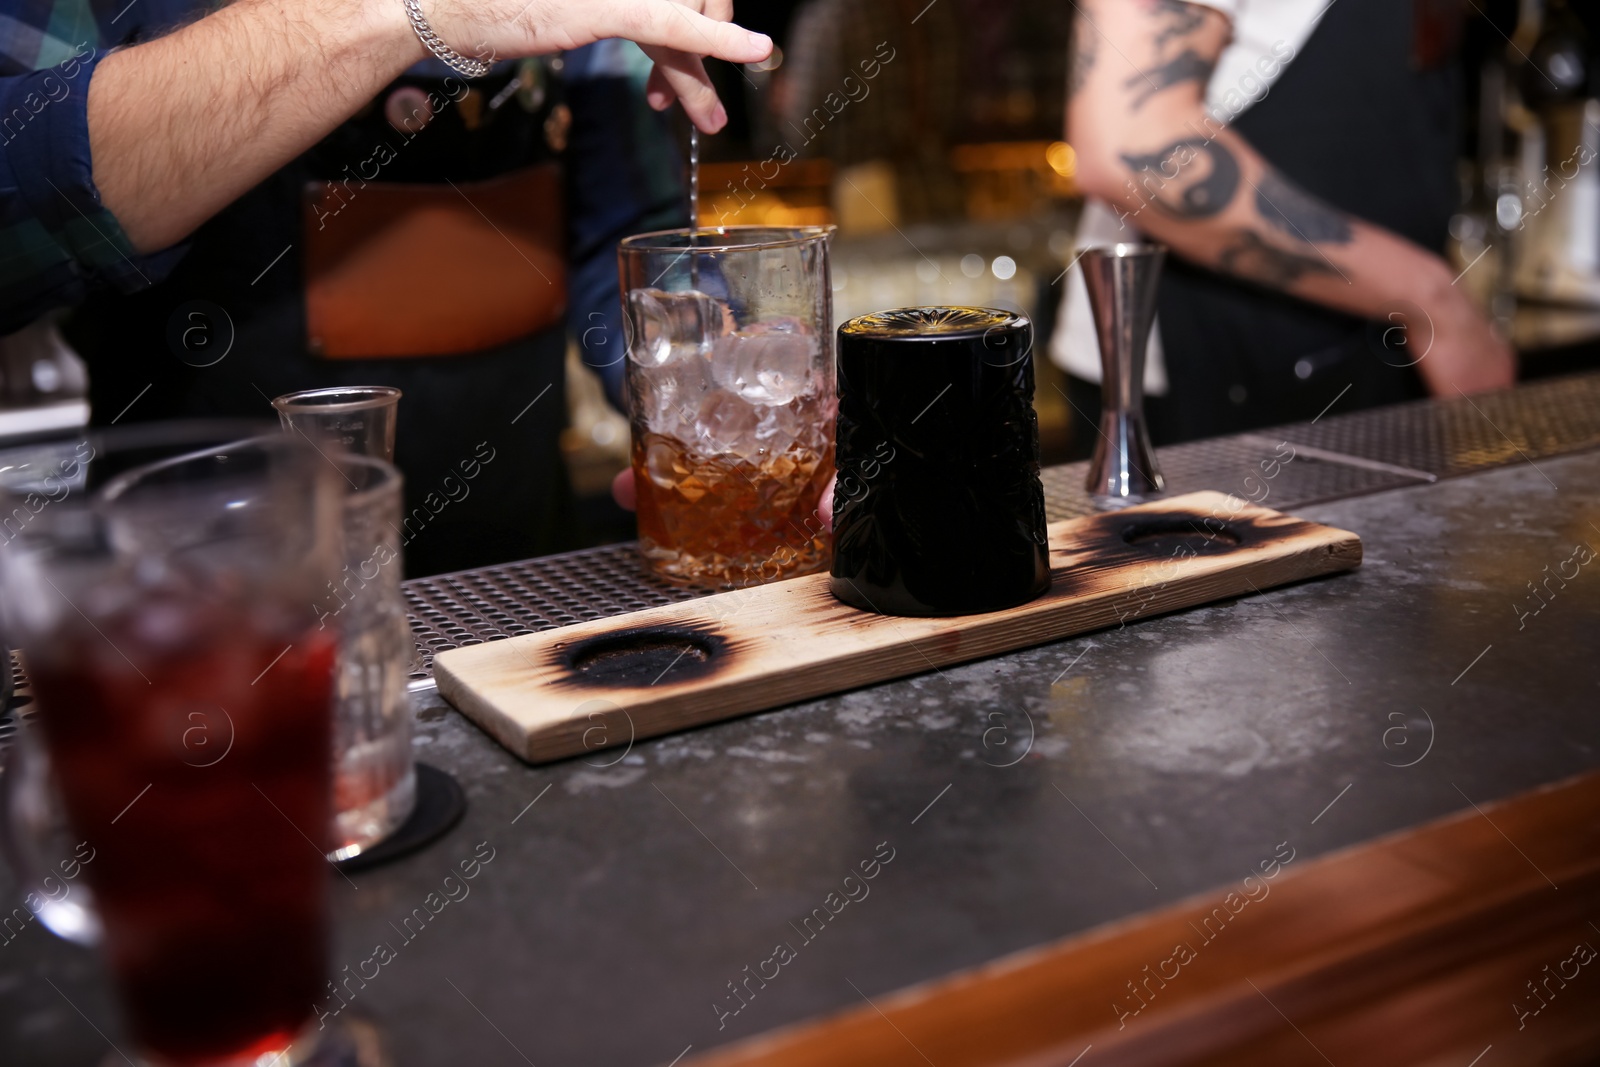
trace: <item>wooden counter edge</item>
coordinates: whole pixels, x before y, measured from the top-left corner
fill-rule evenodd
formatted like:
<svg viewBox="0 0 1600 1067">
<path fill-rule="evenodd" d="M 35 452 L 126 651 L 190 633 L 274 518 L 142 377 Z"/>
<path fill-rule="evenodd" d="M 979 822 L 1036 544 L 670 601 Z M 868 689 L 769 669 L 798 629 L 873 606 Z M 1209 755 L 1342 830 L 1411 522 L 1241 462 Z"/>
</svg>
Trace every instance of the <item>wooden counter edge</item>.
<svg viewBox="0 0 1600 1067">
<path fill-rule="evenodd" d="M 896 992 L 871 994 L 871 1003 L 753 1037 L 684 1061 L 681 1067 L 850 1067 L 1069 1066 L 1150 1065 L 1416 1064 L 1465 1066 L 1489 1046 L 1508 1051 L 1478 1066 L 1591 1063 L 1600 1044 L 1600 961 L 1581 968 L 1570 991 L 1548 977 L 1581 943 L 1600 944 L 1600 830 L 1600 772 L 1592 772 L 1284 868 L 1239 936 L 1205 945 L 1171 982 L 1149 985 L 1147 965 L 1160 966 L 1176 943 L 1196 941 L 1195 927 L 1237 884 Z M 1536 979 L 1550 992 L 1546 1011 L 1519 1016 L 1537 1005 L 1527 984 Z M 1143 981 L 1150 1000 L 1133 1000 L 1128 983 Z M 1135 1016 L 1117 1015 L 1141 1003 Z M 1395 1005 L 1411 1005 L 1399 1019 Z"/>
</svg>

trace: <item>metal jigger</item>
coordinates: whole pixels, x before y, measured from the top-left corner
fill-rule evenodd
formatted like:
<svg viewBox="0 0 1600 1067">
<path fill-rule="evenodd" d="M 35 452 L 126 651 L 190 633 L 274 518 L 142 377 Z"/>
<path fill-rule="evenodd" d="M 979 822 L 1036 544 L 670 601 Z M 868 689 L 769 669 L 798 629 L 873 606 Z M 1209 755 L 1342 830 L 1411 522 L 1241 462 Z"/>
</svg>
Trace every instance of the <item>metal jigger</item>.
<svg viewBox="0 0 1600 1067">
<path fill-rule="evenodd" d="M 1144 243 L 1118 244 L 1086 250 L 1081 258 L 1101 354 L 1102 370 L 1102 406 L 1099 433 L 1086 487 L 1097 507 L 1119 508 L 1160 494 L 1165 486 L 1151 444 L 1143 410 L 1143 384 L 1147 343 L 1155 312 L 1158 280 L 1166 252 L 1165 246 Z"/>
</svg>

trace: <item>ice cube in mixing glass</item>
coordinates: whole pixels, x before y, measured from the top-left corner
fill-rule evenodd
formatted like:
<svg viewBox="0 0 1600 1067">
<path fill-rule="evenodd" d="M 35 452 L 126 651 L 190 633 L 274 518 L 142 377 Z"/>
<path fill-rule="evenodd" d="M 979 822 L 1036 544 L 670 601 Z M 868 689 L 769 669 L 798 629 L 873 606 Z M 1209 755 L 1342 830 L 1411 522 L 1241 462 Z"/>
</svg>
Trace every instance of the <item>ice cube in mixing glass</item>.
<svg viewBox="0 0 1600 1067">
<path fill-rule="evenodd" d="M 728 332 L 732 326 L 732 316 L 725 304 L 713 297 L 699 291 L 670 292 L 648 288 L 631 290 L 628 295 L 629 312 L 633 328 L 629 357 L 641 367 L 659 367 L 687 357 L 703 358 L 708 355 L 715 340 Z"/>
<path fill-rule="evenodd" d="M 717 385 L 756 405 L 786 405 L 798 397 L 812 394 L 816 388 L 814 371 L 818 342 L 815 336 L 802 332 L 799 324 L 790 319 L 754 325 L 716 340 L 712 354 L 712 372 Z"/>
</svg>

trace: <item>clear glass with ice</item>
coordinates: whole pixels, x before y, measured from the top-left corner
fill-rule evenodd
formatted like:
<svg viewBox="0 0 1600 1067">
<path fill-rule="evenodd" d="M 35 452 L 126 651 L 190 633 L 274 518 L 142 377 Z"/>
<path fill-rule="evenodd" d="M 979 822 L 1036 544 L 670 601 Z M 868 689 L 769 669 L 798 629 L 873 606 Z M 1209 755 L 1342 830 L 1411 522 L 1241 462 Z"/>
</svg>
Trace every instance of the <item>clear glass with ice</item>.
<svg viewBox="0 0 1600 1067">
<path fill-rule="evenodd" d="M 831 542 L 815 511 L 833 469 L 833 438 L 836 407 L 828 250 L 834 227 L 730 227 L 722 229 L 676 230 L 635 236 L 622 242 L 619 256 L 627 335 L 626 374 L 641 551 L 658 573 L 707 587 L 731 589 L 823 570 L 829 565 Z"/>
<path fill-rule="evenodd" d="M 398 468 L 376 456 L 337 453 L 327 456 L 342 476 L 344 567 L 320 594 L 315 606 L 320 628 L 336 632 L 341 639 L 334 720 L 335 784 L 331 860 L 349 859 L 375 846 L 404 824 L 415 808 L 417 775 L 412 749 L 412 712 L 406 689 L 416 649 L 401 588 L 403 566 L 401 536 L 403 481 Z"/>
</svg>

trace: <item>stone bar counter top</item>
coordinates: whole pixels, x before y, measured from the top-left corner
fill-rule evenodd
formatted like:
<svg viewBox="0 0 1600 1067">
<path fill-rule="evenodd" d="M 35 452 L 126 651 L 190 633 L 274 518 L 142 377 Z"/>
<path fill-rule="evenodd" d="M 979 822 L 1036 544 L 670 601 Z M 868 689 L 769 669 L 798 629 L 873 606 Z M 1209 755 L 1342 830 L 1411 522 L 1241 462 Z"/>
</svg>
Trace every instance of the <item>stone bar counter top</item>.
<svg viewBox="0 0 1600 1067">
<path fill-rule="evenodd" d="M 706 727 L 537 767 L 519 762 L 420 683 L 415 692 L 417 758 L 452 773 L 468 794 L 465 819 L 421 853 L 332 879 L 338 917 L 326 1019 L 374 1023 L 396 1064 L 667 1065 L 788 1024 L 873 1003 L 893 991 L 1228 885 L 1274 861 L 1289 871 L 1320 856 L 1596 769 L 1600 747 L 1600 375 L 1524 387 L 1494 402 L 1424 404 L 1163 452 L 1177 489 L 1214 487 L 1360 534 L 1366 557 L 1358 570 Z M 0 964 L 0 1062 L 40 1067 L 120 1062 L 118 1023 L 99 961 L 33 923 L 5 930 Z M 1054 519 L 1077 511 L 1069 469 L 1048 476 Z M 475 588 L 465 576 L 432 584 L 417 597 Z M 9 903 L 21 896 L 7 871 L 0 892 Z"/>
</svg>

